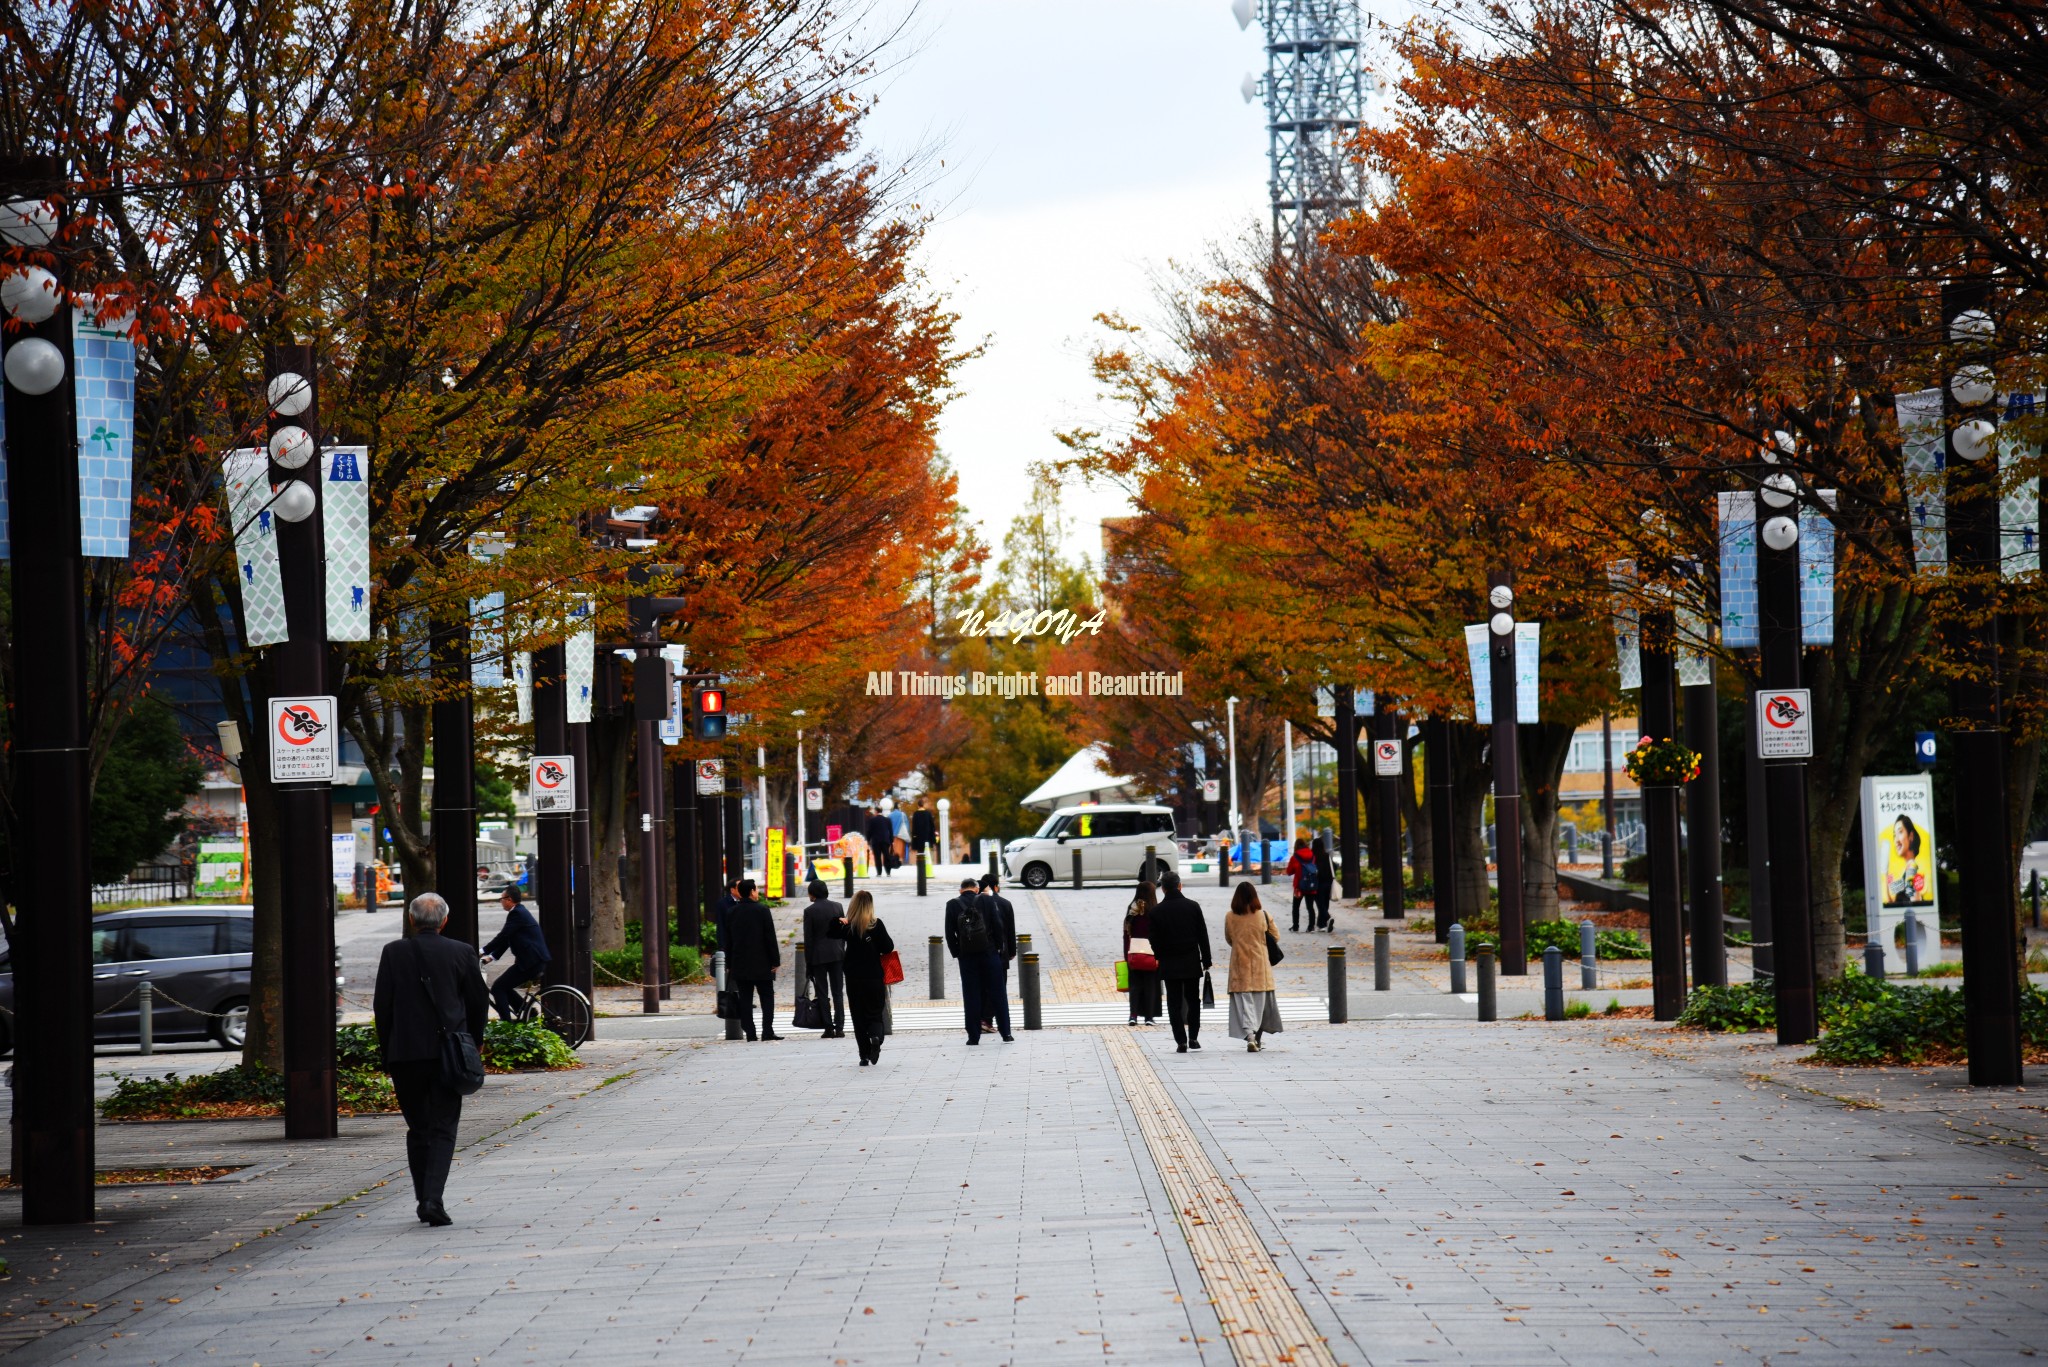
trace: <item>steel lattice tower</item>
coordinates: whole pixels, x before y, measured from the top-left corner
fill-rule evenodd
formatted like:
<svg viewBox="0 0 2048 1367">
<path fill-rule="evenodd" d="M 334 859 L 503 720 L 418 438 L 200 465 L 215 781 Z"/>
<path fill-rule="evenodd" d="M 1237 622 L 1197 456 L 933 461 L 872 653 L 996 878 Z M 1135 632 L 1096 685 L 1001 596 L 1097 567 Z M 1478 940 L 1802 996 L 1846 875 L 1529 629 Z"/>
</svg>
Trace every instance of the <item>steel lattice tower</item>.
<svg viewBox="0 0 2048 1367">
<path fill-rule="evenodd" d="M 1324 225 L 1359 206 L 1361 173 L 1347 146 L 1362 125 L 1369 82 L 1362 64 L 1362 15 L 1356 0 L 1259 0 L 1258 10 L 1265 32 L 1268 64 L 1263 86 L 1269 131 L 1270 197 L 1275 251 L 1307 251 Z"/>
</svg>

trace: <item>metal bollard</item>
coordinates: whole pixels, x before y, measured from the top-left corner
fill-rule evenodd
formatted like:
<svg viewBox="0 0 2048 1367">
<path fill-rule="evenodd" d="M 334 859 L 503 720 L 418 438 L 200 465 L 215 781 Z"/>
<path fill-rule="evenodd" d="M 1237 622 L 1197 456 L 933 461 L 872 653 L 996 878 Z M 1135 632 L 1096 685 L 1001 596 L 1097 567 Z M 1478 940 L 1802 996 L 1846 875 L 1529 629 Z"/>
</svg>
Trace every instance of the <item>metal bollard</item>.
<svg viewBox="0 0 2048 1367">
<path fill-rule="evenodd" d="M 1083 867 L 1082 852 L 1078 847 L 1071 851 L 1071 877 L 1073 889 L 1080 890 L 1083 885 Z"/>
<path fill-rule="evenodd" d="M 926 852 L 921 848 L 917 851 L 916 864 L 916 895 L 922 897 L 928 895 L 927 889 L 928 869 Z"/>
<path fill-rule="evenodd" d="M 1328 947 L 1327 956 L 1329 1021 L 1334 1025 L 1348 1022 L 1347 976 L 1345 947 L 1341 944 Z"/>
<path fill-rule="evenodd" d="M 139 1036 L 139 1054 L 150 1056 L 153 1052 L 153 1024 L 154 990 L 152 983 L 146 979 L 138 986 Z"/>
<path fill-rule="evenodd" d="M 932 1000 L 943 1000 L 945 996 L 945 962 L 946 954 L 944 937 L 940 935 L 931 935 L 928 941 L 928 971 L 929 995 Z"/>
<path fill-rule="evenodd" d="M 1551 945 L 1543 950 L 1544 1009 L 1546 1021 L 1560 1021 L 1564 1019 L 1564 992 L 1562 970 L 1562 952 L 1559 946 Z"/>
<path fill-rule="evenodd" d="M 1864 950 L 1864 971 L 1867 976 L 1880 981 L 1886 978 L 1885 960 L 1883 947 L 1878 941 L 1867 941 Z"/>
<path fill-rule="evenodd" d="M 1259 843 L 1260 849 L 1260 881 L 1262 885 L 1270 885 L 1273 880 L 1272 875 L 1271 844 L 1261 836 Z"/>
<path fill-rule="evenodd" d="M 1920 971 L 1921 948 L 1918 921 L 1914 911 L 1909 908 L 1905 914 L 1903 927 L 1905 946 L 1906 972 L 1908 976 L 1917 976 Z"/>
<path fill-rule="evenodd" d="M 1021 967 L 1019 981 L 1024 1020 L 1023 1028 L 1028 1031 L 1042 1030 L 1039 957 L 1036 953 L 1025 953 L 1020 956 Z"/>
<path fill-rule="evenodd" d="M 1017 952 L 1021 954 L 1033 951 L 1032 935 L 1030 932 L 1021 932 L 1016 935 L 1017 945 Z"/>
<path fill-rule="evenodd" d="M 717 990 L 722 993 L 729 991 L 726 969 L 726 957 L 723 950 L 713 952 L 713 975 Z M 724 1018 L 725 1039 L 732 1041 L 742 1040 L 743 1035 L 737 1011 L 733 1010 Z"/>
<path fill-rule="evenodd" d="M 998 848 L 990 847 L 987 852 L 987 872 L 991 875 L 999 875 L 998 863 L 1000 855 Z"/>
<path fill-rule="evenodd" d="M 1582 990 L 1592 991 L 1597 989 L 1597 930 L 1590 921 L 1582 921 L 1579 926 Z"/>
<path fill-rule="evenodd" d="M 885 985 L 884 1009 L 881 1034 L 885 1036 L 893 1036 L 893 1004 L 892 999 L 893 993 L 890 986 Z"/>
<path fill-rule="evenodd" d="M 1156 861 L 1156 845 L 1148 844 L 1145 848 L 1144 862 L 1141 868 L 1141 880 L 1148 880 L 1157 883 L 1159 870 Z"/>
<path fill-rule="evenodd" d="M 1449 927 L 1448 936 L 1451 984 L 1452 994 L 1461 995 L 1467 991 L 1466 958 L 1466 934 L 1462 923 L 1454 923 Z"/>
<path fill-rule="evenodd" d="M 850 901 L 854 894 L 854 859 L 850 852 L 843 859 L 843 896 Z"/>
<path fill-rule="evenodd" d="M 799 890 L 796 879 L 797 871 L 797 860 L 794 851 L 785 849 L 783 856 L 783 884 L 786 895 L 794 898 Z"/>
<path fill-rule="evenodd" d="M 791 988 L 793 995 L 800 995 L 803 987 L 807 980 L 807 968 L 805 946 L 799 941 L 794 945 L 793 954 Z"/>
<path fill-rule="evenodd" d="M 1390 928 L 1383 925 L 1375 928 L 1374 937 L 1374 990 L 1383 992 L 1391 989 Z"/>
<path fill-rule="evenodd" d="M 1228 888 L 1229 884 L 1230 868 L 1229 845 L 1226 839 L 1219 838 L 1217 859 L 1219 879 L 1218 886 L 1222 888 Z"/>
<path fill-rule="evenodd" d="M 1478 1019 L 1483 1022 L 1497 1021 L 1496 986 L 1496 968 L 1493 946 L 1485 945 L 1480 948 L 1477 955 L 1477 995 Z"/>
</svg>

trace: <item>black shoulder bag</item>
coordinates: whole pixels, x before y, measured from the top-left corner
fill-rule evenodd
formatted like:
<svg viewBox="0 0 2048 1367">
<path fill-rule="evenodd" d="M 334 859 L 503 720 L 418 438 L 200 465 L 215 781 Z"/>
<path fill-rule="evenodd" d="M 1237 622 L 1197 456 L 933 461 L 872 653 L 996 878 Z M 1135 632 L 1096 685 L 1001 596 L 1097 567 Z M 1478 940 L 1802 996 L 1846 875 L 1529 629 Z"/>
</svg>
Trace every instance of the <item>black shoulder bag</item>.
<svg viewBox="0 0 2048 1367">
<path fill-rule="evenodd" d="M 486 1076 L 477 1042 L 471 1038 L 466 1029 L 450 1027 L 425 973 L 424 961 L 416 935 L 413 940 L 413 954 L 420 984 L 436 1020 L 440 1043 L 440 1062 L 443 1083 L 463 1096 L 472 1095 L 481 1089 Z"/>
</svg>

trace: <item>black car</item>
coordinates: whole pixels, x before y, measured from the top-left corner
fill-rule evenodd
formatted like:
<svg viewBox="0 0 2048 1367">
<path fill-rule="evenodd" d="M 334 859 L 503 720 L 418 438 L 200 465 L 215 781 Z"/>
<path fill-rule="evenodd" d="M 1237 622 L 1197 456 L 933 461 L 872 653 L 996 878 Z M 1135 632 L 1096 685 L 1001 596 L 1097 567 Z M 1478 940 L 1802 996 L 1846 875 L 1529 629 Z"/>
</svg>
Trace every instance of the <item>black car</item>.
<svg viewBox="0 0 2048 1367">
<path fill-rule="evenodd" d="M 153 1039 L 163 1042 L 211 1038 L 224 1049 L 241 1049 L 246 1035 L 251 977 L 252 909 L 245 905 L 189 905 L 106 912 L 92 918 L 95 1044 L 136 1043 L 139 1038 L 139 985 L 146 981 L 154 986 Z M 17 1029 L 11 952 L 0 952 L 0 1056 L 11 1052 Z"/>
</svg>

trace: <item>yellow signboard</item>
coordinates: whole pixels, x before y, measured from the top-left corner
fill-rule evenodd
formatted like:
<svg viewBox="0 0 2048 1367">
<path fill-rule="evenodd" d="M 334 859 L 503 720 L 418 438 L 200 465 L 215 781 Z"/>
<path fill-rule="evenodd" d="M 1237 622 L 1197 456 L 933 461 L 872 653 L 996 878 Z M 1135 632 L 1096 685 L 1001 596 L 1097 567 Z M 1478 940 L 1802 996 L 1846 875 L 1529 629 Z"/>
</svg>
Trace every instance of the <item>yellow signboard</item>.
<svg viewBox="0 0 2048 1367">
<path fill-rule="evenodd" d="M 766 896 L 770 899 L 780 899 L 786 895 L 784 872 L 784 831 L 778 827 L 769 827 L 766 832 L 765 876 Z"/>
</svg>

